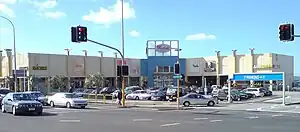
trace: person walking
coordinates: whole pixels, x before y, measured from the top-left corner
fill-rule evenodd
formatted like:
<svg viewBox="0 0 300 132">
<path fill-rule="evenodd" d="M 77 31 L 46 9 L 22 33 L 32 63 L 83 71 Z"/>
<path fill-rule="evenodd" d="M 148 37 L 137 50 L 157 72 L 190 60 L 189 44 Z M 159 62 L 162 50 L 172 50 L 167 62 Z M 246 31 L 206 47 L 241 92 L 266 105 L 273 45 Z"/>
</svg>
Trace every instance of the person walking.
<svg viewBox="0 0 300 132">
<path fill-rule="evenodd" d="M 120 91 L 118 91 L 117 98 L 117 104 L 120 105 L 121 105 L 122 96 L 122 92 Z"/>
</svg>

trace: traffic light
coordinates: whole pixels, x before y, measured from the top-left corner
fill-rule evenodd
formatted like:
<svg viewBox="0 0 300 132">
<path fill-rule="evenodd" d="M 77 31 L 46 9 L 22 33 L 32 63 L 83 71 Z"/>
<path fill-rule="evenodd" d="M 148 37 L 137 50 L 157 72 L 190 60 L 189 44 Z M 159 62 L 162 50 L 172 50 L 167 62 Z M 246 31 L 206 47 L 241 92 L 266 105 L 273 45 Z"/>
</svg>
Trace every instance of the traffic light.
<svg viewBox="0 0 300 132">
<path fill-rule="evenodd" d="M 128 65 L 123 65 L 122 68 L 122 76 L 128 76 L 129 74 L 129 69 Z"/>
<path fill-rule="evenodd" d="M 73 42 L 77 42 L 77 37 L 78 39 L 77 34 L 77 28 L 75 27 L 71 27 L 71 41 Z"/>
<path fill-rule="evenodd" d="M 77 34 L 78 40 L 77 38 L 78 42 L 87 42 L 87 27 L 79 26 L 77 26 Z"/>
<path fill-rule="evenodd" d="M 294 41 L 294 24 L 281 24 L 279 27 L 279 35 L 280 41 Z"/>
<path fill-rule="evenodd" d="M 180 64 L 179 63 L 175 63 L 174 66 L 174 74 L 180 74 Z"/>
<path fill-rule="evenodd" d="M 121 66 L 119 64 L 117 67 L 117 76 L 120 77 L 121 77 L 122 73 L 121 75 Z"/>
<path fill-rule="evenodd" d="M 184 80 L 185 80 L 185 75 L 183 74 L 181 74 L 181 79 Z"/>
</svg>

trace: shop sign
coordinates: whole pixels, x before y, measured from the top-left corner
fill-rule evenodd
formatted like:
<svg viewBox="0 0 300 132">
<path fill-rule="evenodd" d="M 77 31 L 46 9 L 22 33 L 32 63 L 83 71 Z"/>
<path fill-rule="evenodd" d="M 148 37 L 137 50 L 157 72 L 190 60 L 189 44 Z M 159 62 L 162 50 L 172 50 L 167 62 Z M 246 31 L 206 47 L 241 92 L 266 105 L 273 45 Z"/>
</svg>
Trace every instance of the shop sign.
<svg viewBox="0 0 300 132">
<path fill-rule="evenodd" d="M 216 61 L 207 61 L 204 69 L 205 72 L 216 72 Z"/>
<path fill-rule="evenodd" d="M 158 45 L 157 45 L 155 49 L 157 52 L 161 52 L 162 53 L 171 51 L 171 46 L 166 44 L 160 44 Z"/>
<path fill-rule="evenodd" d="M 280 65 L 274 65 L 268 64 L 264 64 L 259 66 L 254 65 L 254 68 L 257 69 L 274 69 L 272 68 L 276 69 L 280 68 Z"/>
<path fill-rule="evenodd" d="M 47 66 L 34 66 L 33 65 L 32 70 L 47 70 Z"/>
</svg>

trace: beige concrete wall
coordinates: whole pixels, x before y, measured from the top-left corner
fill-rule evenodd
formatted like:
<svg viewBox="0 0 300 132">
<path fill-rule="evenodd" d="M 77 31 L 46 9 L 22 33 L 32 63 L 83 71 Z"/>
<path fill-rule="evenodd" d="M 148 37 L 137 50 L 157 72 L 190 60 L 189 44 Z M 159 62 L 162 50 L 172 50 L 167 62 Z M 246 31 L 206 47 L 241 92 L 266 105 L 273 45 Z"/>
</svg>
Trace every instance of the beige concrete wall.
<svg viewBox="0 0 300 132">
<path fill-rule="evenodd" d="M 2 61 L 2 73 L 1 77 L 4 77 L 9 75 L 9 70 L 8 57 L 6 55 L 5 51 L 3 52 Z M 17 55 L 17 69 L 19 69 L 19 67 L 27 67 L 28 65 L 28 58 L 27 54 L 23 54 L 19 53 Z M 14 58 L 12 55 L 12 62 L 13 64 L 11 65 L 12 71 L 14 68 Z"/>
<path fill-rule="evenodd" d="M 286 85 L 287 85 L 291 86 L 294 79 L 294 57 L 292 56 L 278 54 L 274 54 L 273 52 L 272 57 L 272 63 L 275 67 L 274 69 L 273 67 L 273 72 L 284 72 L 285 74 L 285 79 Z M 288 64 L 290 65 L 287 65 Z"/>
</svg>

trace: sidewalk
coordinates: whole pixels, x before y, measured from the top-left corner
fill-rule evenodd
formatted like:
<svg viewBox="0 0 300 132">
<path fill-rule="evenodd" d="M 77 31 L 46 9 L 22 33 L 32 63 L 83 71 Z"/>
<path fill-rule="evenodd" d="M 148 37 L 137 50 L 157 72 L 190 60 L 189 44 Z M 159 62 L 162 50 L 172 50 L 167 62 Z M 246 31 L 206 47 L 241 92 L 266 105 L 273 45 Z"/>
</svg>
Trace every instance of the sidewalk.
<svg viewBox="0 0 300 132">
<path fill-rule="evenodd" d="M 287 105 L 300 104 L 300 92 L 291 92 L 287 91 L 286 93 L 285 91 L 285 97 L 286 95 L 285 102 Z M 283 100 L 282 95 L 282 91 L 275 91 L 272 93 L 276 96 L 280 96 L 280 98 L 269 100 L 263 102 L 265 103 L 281 104 L 282 104 Z"/>
</svg>

